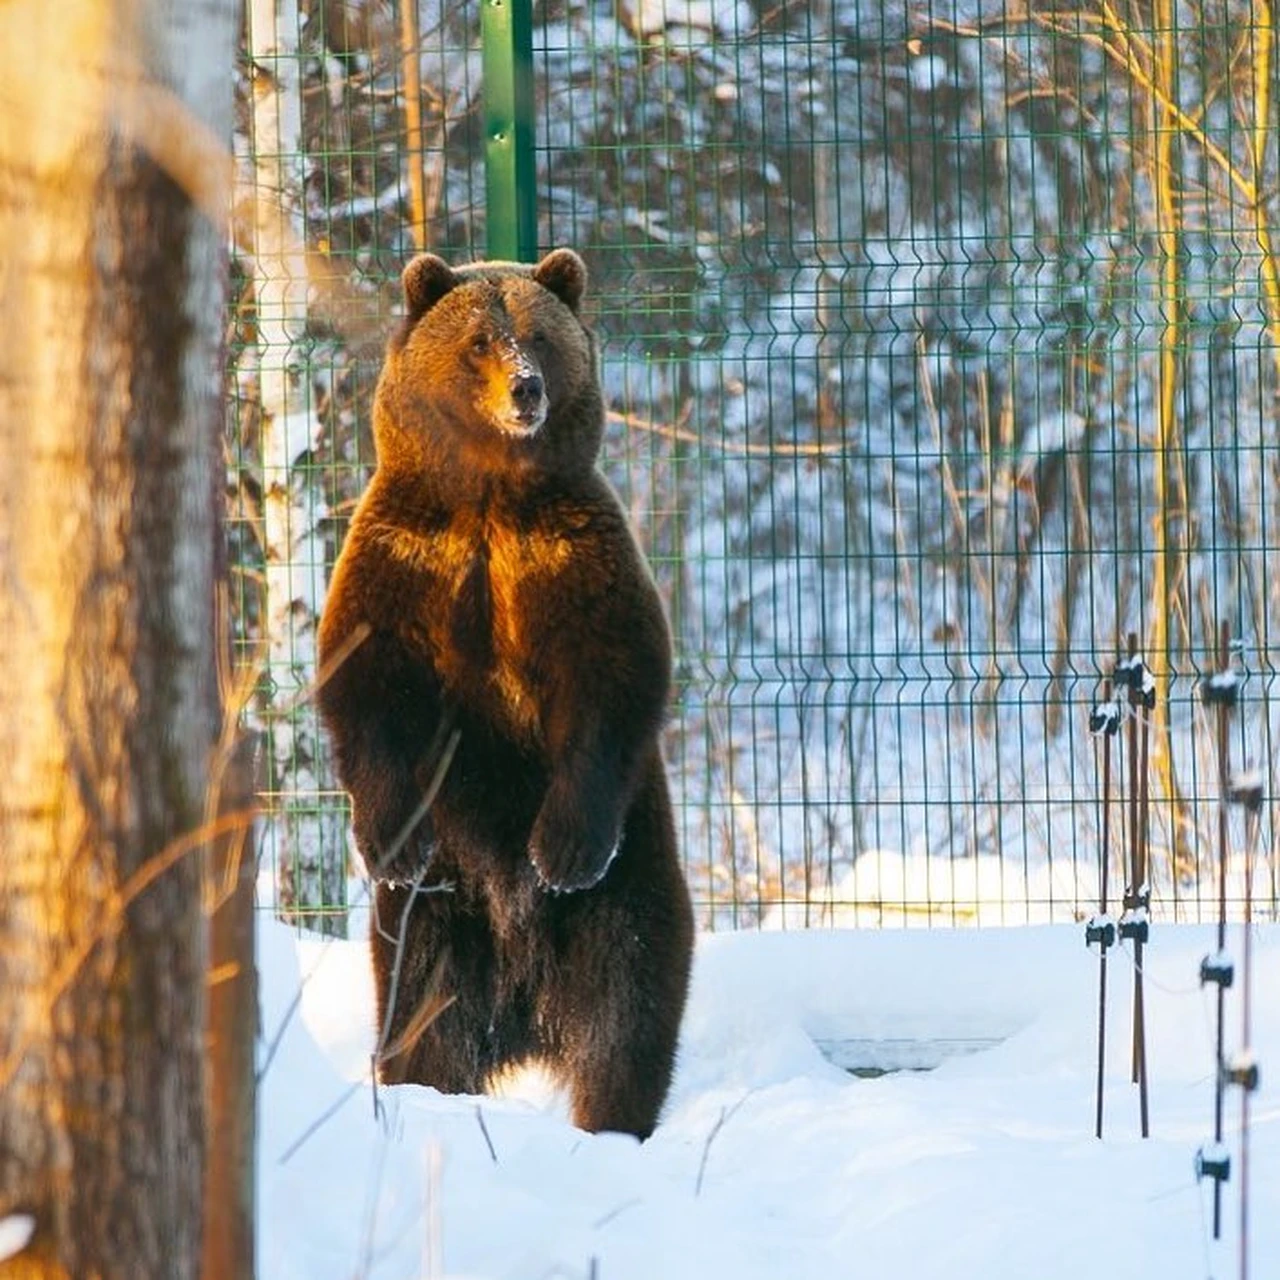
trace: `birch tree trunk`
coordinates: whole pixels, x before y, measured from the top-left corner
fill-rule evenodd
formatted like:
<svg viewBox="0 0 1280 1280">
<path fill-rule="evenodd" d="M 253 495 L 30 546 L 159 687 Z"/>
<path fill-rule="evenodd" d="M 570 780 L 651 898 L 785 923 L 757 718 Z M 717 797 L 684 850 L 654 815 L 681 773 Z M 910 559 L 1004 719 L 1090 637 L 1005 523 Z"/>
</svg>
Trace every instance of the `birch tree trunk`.
<svg viewBox="0 0 1280 1280">
<path fill-rule="evenodd" d="M 325 554 L 318 524 L 325 514 L 321 487 L 309 482 L 307 463 L 320 432 L 312 404 L 307 336 L 308 279 L 302 212 L 304 174 L 297 0 L 250 0 L 248 33 L 253 72 L 253 153 L 254 277 L 259 392 L 262 411 L 266 652 L 271 780 L 270 824 L 266 836 L 275 858 L 278 905 L 283 914 L 327 931 L 346 932 L 342 914 L 319 913 L 318 908 L 345 906 L 346 835 L 334 804 L 323 799 L 330 775 L 314 705 L 308 695 L 315 673 L 315 634 L 325 586 Z"/>
<path fill-rule="evenodd" d="M 1182 451 L 1182 428 L 1179 415 L 1180 393 L 1185 364 L 1186 286 L 1183 262 L 1184 221 L 1180 155 L 1173 143 L 1182 141 L 1177 114 L 1179 49 L 1175 0 L 1157 0 L 1153 7 L 1152 82 L 1150 166 L 1159 267 L 1159 327 L 1154 452 L 1152 611 L 1147 625 L 1146 658 L 1158 684 L 1152 719 L 1152 769 L 1157 780 L 1157 793 L 1167 800 L 1171 878 L 1194 877 L 1196 862 L 1185 834 L 1193 828 L 1189 807 L 1177 779 L 1168 704 L 1173 652 L 1185 654 L 1190 645 L 1190 598 L 1191 520 L 1189 488 Z"/>
<path fill-rule="evenodd" d="M 0 1216 L 22 1213 L 35 1221 L 29 1246 L 4 1264 L 5 1277 L 186 1277 L 198 1275 L 204 1142 L 205 935 L 199 854 L 209 763 L 221 716 L 214 660 L 214 577 L 221 560 L 219 367 L 225 296 L 224 250 L 235 13 L 223 0 L 63 0 L 54 21 L 44 0 L 8 0 L 0 6 L 0 47 L 7 51 L 0 128 L 0 618 L 8 673 L 0 686 Z"/>
</svg>

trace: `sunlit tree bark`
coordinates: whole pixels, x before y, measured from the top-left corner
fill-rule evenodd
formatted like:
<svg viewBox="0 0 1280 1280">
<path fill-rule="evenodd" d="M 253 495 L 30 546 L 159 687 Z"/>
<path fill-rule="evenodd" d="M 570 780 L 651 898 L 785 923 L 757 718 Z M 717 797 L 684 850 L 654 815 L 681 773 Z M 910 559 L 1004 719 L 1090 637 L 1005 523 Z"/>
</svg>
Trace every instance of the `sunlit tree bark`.
<svg viewBox="0 0 1280 1280">
<path fill-rule="evenodd" d="M 5 1277 L 181 1277 L 198 1275 L 204 1143 L 205 920 L 201 892 L 202 825 L 220 710 L 214 659 L 216 574 L 220 559 L 218 373 L 225 288 L 222 268 L 235 7 L 215 0 L 168 5 L 155 0 L 63 0 L 55 12 L 41 0 L 0 3 L 0 45 L 7 53 L 0 102 L 0 625 L 7 671 L 0 683 L 0 1216 L 30 1214 L 36 1226 L 29 1247 L 2 1265 Z"/>
</svg>

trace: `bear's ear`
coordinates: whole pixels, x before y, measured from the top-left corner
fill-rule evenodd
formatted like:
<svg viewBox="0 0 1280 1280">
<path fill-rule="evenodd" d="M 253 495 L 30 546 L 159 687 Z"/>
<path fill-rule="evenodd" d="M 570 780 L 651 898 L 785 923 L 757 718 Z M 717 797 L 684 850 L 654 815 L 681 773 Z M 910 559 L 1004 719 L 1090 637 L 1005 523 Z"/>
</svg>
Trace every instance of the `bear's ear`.
<svg viewBox="0 0 1280 1280">
<path fill-rule="evenodd" d="M 587 285 L 587 270 L 583 261 L 573 250 L 562 248 L 550 252 L 533 269 L 533 279 L 554 294 L 572 310 L 576 313 Z"/>
<path fill-rule="evenodd" d="M 414 257 L 405 268 L 402 274 L 402 281 L 409 321 L 415 322 L 459 283 L 459 279 L 445 262 L 434 254 L 423 253 Z"/>
</svg>

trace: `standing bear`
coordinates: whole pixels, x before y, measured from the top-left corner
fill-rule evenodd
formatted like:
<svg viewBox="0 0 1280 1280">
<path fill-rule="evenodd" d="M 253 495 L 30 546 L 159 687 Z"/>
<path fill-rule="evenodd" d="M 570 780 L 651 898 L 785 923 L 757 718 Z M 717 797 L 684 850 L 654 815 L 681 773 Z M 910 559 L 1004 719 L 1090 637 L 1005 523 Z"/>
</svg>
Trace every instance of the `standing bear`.
<svg viewBox="0 0 1280 1280">
<path fill-rule="evenodd" d="M 692 956 L 692 911 L 681 869 L 659 740 L 670 689 L 671 641 L 661 602 L 617 497 L 595 467 L 605 421 L 593 339 L 579 315 L 587 271 L 577 254 L 561 248 L 532 266 L 491 262 L 453 269 L 433 254 L 418 255 L 403 272 L 406 318 L 389 344 L 373 407 L 378 466 L 355 514 L 333 577 L 319 632 L 322 679 L 318 696 L 341 782 L 351 795 L 355 840 L 375 887 L 371 942 L 377 995 L 380 1079 L 475 1093 L 506 1067 L 541 1062 L 569 1089 L 574 1123 L 585 1129 L 651 1134 L 669 1087 Z"/>
</svg>

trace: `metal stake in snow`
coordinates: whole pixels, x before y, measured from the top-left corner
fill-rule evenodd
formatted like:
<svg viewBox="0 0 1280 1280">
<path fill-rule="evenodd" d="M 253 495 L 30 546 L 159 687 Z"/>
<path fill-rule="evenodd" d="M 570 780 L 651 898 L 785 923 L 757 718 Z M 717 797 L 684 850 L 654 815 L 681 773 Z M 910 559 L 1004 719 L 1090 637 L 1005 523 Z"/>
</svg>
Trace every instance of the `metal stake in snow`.
<svg viewBox="0 0 1280 1280">
<path fill-rule="evenodd" d="M 1095 1134 L 1100 1140 L 1103 1132 L 1103 1113 L 1107 976 L 1107 950 L 1116 940 L 1116 927 L 1108 912 L 1108 873 L 1110 853 L 1111 769 L 1111 740 L 1118 732 L 1123 714 L 1121 704 L 1111 698 L 1111 681 L 1109 677 L 1104 681 L 1102 701 L 1091 710 L 1089 724 L 1091 733 L 1102 738 L 1101 827 L 1100 866 L 1100 911 L 1086 924 L 1086 945 L 1098 944 L 1100 948 L 1098 1046 Z"/>
<path fill-rule="evenodd" d="M 1202 1148 L 1197 1154 L 1196 1165 L 1198 1179 L 1210 1177 L 1214 1182 L 1213 1235 L 1217 1240 L 1221 1233 L 1221 1190 L 1230 1175 L 1230 1158 L 1222 1142 L 1225 1074 L 1224 1059 L 1224 1014 L 1225 992 L 1234 982 L 1234 966 L 1226 951 L 1226 892 L 1228 849 L 1228 820 L 1227 801 L 1229 762 L 1228 726 L 1230 714 L 1237 702 L 1239 683 L 1235 672 L 1229 668 L 1229 624 L 1223 623 L 1220 628 L 1219 669 L 1202 685 L 1201 694 L 1206 706 L 1217 708 L 1216 731 L 1220 796 L 1218 831 L 1218 908 L 1217 953 L 1202 959 L 1200 970 L 1201 985 L 1216 984 L 1216 1050 L 1214 1113 L 1214 1139 L 1211 1149 Z"/>
<path fill-rule="evenodd" d="M 1244 881 L 1244 931 L 1242 953 L 1242 1031 L 1240 1052 L 1225 1069 L 1227 1083 L 1241 1089 L 1240 1181 L 1240 1279 L 1248 1280 L 1248 1176 L 1250 1097 L 1258 1089 L 1260 1074 L 1251 1046 L 1252 973 L 1252 902 L 1253 870 L 1260 837 L 1260 818 L 1263 796 L 1261 771 L 1251 769 L 1232 778 L 1227 791 L 1227 801 L 1243 806 L 1246 812 L 1246 831 Z"/>
<path fill-rule="evenodd" d="M 1146 1059 L 1143 948 L 1149 937 L 1150 889 L 1147 872 L 1147 833 L 1149 822 L 1149 745 L 1150 717 L 1146 714 L 1155 706 L 1156 688 L 1154 677 L 1137 652 L 1137 634 L 1129 633 L 1129 656 L 1116 664 L 1116 684 L 1127 688 L 1130 708 L 1135 712 L 1129 723 L 1129 856 L 1128 879 L 1123 902 L 1124 910 L 1117 928 L 1119 940 L 1132 942 L 1134 946 L 1133 1039 L 1132 1046 L 1132 1079 L 1139 1087 L 1141 1133 L 1143 1138 L 1149 1137 L 1149 1108 L 1147 1063 Z M 1138 733 L 1139 720 L 1141 724 L 1141 749 L 1139 758 Z"/>
</svg>

